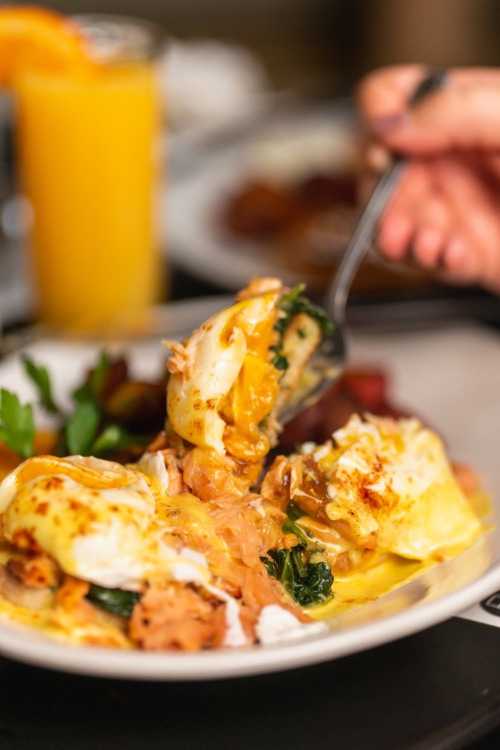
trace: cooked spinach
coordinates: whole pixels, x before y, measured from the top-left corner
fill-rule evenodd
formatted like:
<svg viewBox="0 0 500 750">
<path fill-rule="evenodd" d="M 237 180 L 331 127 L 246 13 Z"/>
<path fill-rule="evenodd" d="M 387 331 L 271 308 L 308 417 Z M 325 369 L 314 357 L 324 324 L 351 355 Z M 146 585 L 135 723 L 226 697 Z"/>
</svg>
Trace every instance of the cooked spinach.
<svg viewBox="0 0 500 750">
<path fill-rule="evenodd" d="M 332 596 L 333 575 L 328 564 L 324 561 L 312 562 L 304 545 L 298 545 L 290 549 L 275 549 L 269 550 L 267 557 L 261 558 L 268 574 L 280 581 L 284 587 L 296 602 L 302 606 L 307 606 L 324 602 Z"/>
<path fill-rule="evenodd" d="M 304 516 L 305 514 L 303 510 L 299 506 L 293 502 L 290 502 L 286 509 L 286 513 L 289 520 L 295 521 Z"/>
<path fill-rule="evenodd" d="M 278 304 L 281 314 L 275 326 L 276 330 L 283 335 L 293 318 L 300 313 L 304 313 L 318 322 L 323 336 L 330 335 L 333 330 L 333 323 L 328 317 L 325 311 L 319 306 L 311 302 L 303 293 L 305 286 L 304 284 L 299 284 L 282 296 Z"/>
<path fill-rule="evenodd" d="M 283 355 L 279 350 L 274 355 L 271 362 L 276 369 L 283 371 L 288 370 L 289 364 L 287 357 Z M 273 346 L 272 348 L 273 352 L 277 350 Z"/>
<path fill-rule="evenodd" d="M 136 604 L 141 596 L 137 593 L 120 589 L 106 588 L 92 584 L 86 597 L 95 605 L 113 614 L 125 617 L 130 617 Z"/>
<path fill-rule="evenodd" d="M 323 337 L 331 334 L 333 330 L 333 324 L 328 317 L 324 310 L 320 307 L 312 303 L 303 293 L 305 285 L 300 283 L 288 292 L 282 295 L 278 303 L 278 307 L 280 312 L 278 319 L 275 324 L 274 329 L 279 333 L 279 342 L 270 349 L 275 353 L 272 359 L 272 363 L 278 370 L 286 370 L 289 365 L 288 361 L 282 350 L 284 335 L 294 317 L 301 312 L 316 320 L 319 325 Z M 304 329 L 298 329 L 297 333 L 300 338 L 304 338 L 306 335 Z"/>
<path fill-rule="evenodd" d="M 299 544 L 289 549 L 272 549 L 268 551 L 267 556 L 261 559 L 269 575 L 279 580 L 294 600 L 302 606 L 307 606 L 325 601 L 333 596 L 332 591 L 333 577 L 330 567 L 327 562 L 321 559 L 321 554 L 318 547 L 297 522 L 304 514 L 301 508 L 291 502 L 287 508 L 287 518 L 282 527 L 283 531 L 294 534 L 299 540 Z"/>
<path fill-rule="evenodd" d="M 310 539 L 304 531 L 296 522 L 296 521 L 289 517 L 284 523 L 281 529 L 287 533 L 292 533 L 298 538 L 300 543 L 306 546 L 310 543 Z"/>
</svg>

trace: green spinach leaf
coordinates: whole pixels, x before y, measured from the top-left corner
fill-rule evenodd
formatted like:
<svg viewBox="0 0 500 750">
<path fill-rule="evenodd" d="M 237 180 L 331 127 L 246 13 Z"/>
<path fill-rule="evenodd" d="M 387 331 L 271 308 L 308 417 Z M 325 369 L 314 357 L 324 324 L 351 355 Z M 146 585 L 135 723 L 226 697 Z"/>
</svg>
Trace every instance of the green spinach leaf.
<svg viewBox="0 0 500 750">
<path fill-rule="evenodd" d="M 139 600 L 141 596 L 137 593 L 120 589 L 106 588 L 92 584 L 86 597 L 95 605 L 113 614 L 129 618 L 132 614 L 135 605 Z"/>
<path fill-rule="evenodd" d="M 329 564 L 323 561 L 312 562 L 304 546 L 299 544 L 291 549 L 270 549 L 266 558 L 261 558 L 268 574 L 280 581 L 284 587 L 296 602 L 302 606 L 308 606 L 326 601 L 333 596 L 332 591 L 333 577 Z"/>
<path fill-rule="evenodd" d="M 319 325 L 323 337 L 331 334 L 333 330 L 333 324 L 328 317 L 325 311 L 320 307 L 312 303 L 303 293 L 305 285 L 300 283 L 288 292 L 282 295 L 278 303 L 280 313 L 274 327 L 279 334 L 279 342 L 270 348 L 274 353 L 271 362 L 278 370 L 284 370 L 288 369 L 289 363 L 287 358 L 283 353 L 283 339 L 287 329 L 294 317 L 301 312 L 316 320 Z M 305 338 L 305 333 L 302 329 L 298 329 L 298 334 L 301 338 Z"/>
<path fill-rule="evenodd" d="M 303 293 L 305 288 L 305 284 L 299 284 L 291 290 L 283 295 L 278 303 L 281 313 L 274 328 L 283 335 L 294 316 L 300 313 L 304 313 L 317 321 L 321 329 L 323 336 L 330 335 L 333 330 L 333 324 L 323 309 L 319 306 L 312 303 Z"/>
</svg>

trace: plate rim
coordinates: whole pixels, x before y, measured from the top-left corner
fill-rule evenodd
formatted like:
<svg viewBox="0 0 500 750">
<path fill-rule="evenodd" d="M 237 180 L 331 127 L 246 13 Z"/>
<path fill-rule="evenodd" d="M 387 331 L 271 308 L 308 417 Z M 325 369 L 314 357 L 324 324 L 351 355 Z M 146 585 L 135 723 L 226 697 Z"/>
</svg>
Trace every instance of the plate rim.
<svg viewBox="0 0 500 750">
<path fill-rule="evenodd" d="M 289 670 L 340 658 L 391 642 L 436 625 L 463 611 L 500 588 L 500 560 L 484 574 L 465 586 L 435 601 L 409 608 L 371 623 L 351 627 L 344 631 L 267 646 L 253 646 L 241 649 L 222 649 L 192 654 L 183 654 L 133 651 L 68 645 L 46 637 L 26 638 L 25 627 L 0 623 L 0 654 L 27 664 L 77 674 L 112 679 L 123 679 L 135 681 L 174 682 L 205 681 L 236 678 Z"/>
</svg>

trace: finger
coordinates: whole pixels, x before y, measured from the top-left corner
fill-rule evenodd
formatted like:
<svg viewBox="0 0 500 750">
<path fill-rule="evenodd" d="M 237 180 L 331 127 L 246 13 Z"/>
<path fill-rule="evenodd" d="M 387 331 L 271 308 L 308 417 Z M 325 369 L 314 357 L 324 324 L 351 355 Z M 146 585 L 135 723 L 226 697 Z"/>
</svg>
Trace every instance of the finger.
<svg viewBox="0 0 500 750">
<path fill-rule="evenodd" d="M 413 253 L 418 263 L 427 269 L 436 268 L 441 261 L 444 249 L 449 239 L 451 228 L 451 210 L 441 195 L 434 191 L 429 193 L 428 199 L 422 206 L 418 220 L 418 225 L 413 244 Z"/>
<path fill-rule="evenodd" d="M 357 90 L 357 101 L 360 112 L 366 123 L 370 126 L 375 122 L 386 121 L 390 123 L 391 118 L 397 120 L 406 109 L 407 102 L 411 94 L 424 74 L 424 67 L 420 65 L 408 65 L 383 68 L 370 73 L 362 80 Z"/>
<path fill-rule="evenodd" d="M 381 253 L 388 259 L 394 261 L 401 261 L 408 252 L 415 229 L 415 224 L 414 220 L 410 214 L 398 211 L 394 211 L 385 219 L 381 226 L 378 237 L 378 247 Z"/>
<path fill-rule="evenodd" d="M 443 88 L 431 95 L 416 107 L 409 110 L 407 104 L 409 96 L 424 73 L 422 67 L 410 66 L 406 68 L 389 69 L 372 75 L 361 85 L 359 97 L 360 104 L 369 128 L 389 148 L 398 152 L 422 155 L 435 153 L 456 148 L 465 149 L 500 149 L 500 70 L 470 69 L 458 70 L 451 72 Z"/>
<path fill-rule="evenodd" d="M 447 241 L 447 235 L 441 230 L 433 226 L 425 226 L 417 230 L 413 245 L 413 253 L 418 263 L 427 269 L 432 269 L 437 267 Z"/>
<path fill-rule="evenodd" d="M 464 236 L 456 236 L 451 238 L 444 252 L 443 263 L 444 273 L 449 279 L 461 284 L 471 284 L 478 280 L 480 266 L 478 254 Z"/>
<path fill-rule="evenodd" d="M 429 189 L 428 176 L 424 166 L 418 162 L 409 166 L 403 175 L 395 193 L 389 204 L 379 225 L 379 248 L 386 257 L 392 260 L 402 260 L 409 250 L 411 241 L 415 231 L 419 206 Z"/>
<path fill-rule="evenodd" d="M 495 199 L 477 169 L 464 158 L 441 159 L 435 169 L 435 178 L 441 185 L 442 192 L 453 207 L 458 225 L 467 239 L 470 252 L 469 264 L 475 263 L 478 279 L 487 286 L 497 290 L 500 286 L 500 220 Z M 453 262 L 455 269 L 459 263 L 460 252 L 455 249 Z"/>
<path fill-rule="evenodd" d="M 390 66 L 376 70 L 368 75 L 360 82 L 356 93 L 357 103 L 364 121 L 369 125 L 373 122 L 387 120 L 392 120 L 396 121 L 408 107 L 408 101 L 418 85 L 427 72 L 427 66 L 411 64 L 413 65 Z M 442 92 L 452 84 L 470 87 L 477 84 L 484 86 L 491 86 L 498 85 L 499 73 L 498 69 L 492 68 L 459 68 L 449 72 L 446 81 L 443 85 Z"/>
<path fill-rule="evenodd" d="M 500 153 L 497 151 L 492 154 L 482 154 L 482 157 L 485 168 L 490 177 L 494 178 L 496 183 L 500 177 Z"/>
</svg>

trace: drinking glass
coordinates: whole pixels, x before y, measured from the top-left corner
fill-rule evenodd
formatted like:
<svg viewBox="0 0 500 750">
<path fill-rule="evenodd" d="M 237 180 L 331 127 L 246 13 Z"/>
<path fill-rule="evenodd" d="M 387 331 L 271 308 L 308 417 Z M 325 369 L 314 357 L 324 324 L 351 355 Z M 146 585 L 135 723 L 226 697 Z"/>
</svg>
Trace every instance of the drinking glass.
<svg viewBox="0 0 500 750">
<path fill-rule="evenodd" d="M 162 121 L 162 105 L 157 76 L 157 62 L 166 50 L 163 36 L 155 26 L 132 18 L 95 15 L 76 17 L 98 63 L 89 69 L 54 71 L 31 68 L 22 71 L 14 83 L 17 152 L 20 185 L 30 207 L 29 251 L 38 319 L 53 329 L 77 334 L 98 335 L 131 332 L 147 324 L 148 312 L 160 293 L 163 270 L 160 265 L 157 204 L 160 173 L 159 145 Z"/>
</svg>

